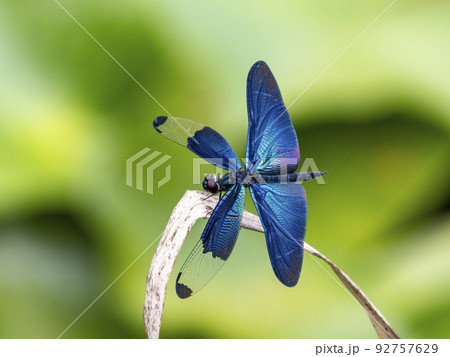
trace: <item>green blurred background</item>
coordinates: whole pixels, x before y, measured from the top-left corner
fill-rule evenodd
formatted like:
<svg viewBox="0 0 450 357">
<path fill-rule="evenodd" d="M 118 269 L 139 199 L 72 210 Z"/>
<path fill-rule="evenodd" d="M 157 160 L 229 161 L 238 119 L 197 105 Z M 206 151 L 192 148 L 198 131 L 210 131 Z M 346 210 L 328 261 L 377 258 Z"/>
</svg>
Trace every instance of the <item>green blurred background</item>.
<svg viewBox="0 0 450 357">
<path fill-rule="evenodd" d="M 172 209 L 187 189 L 201 189 L 192 183 L 194 154 L 157 134 L 152 127 L 153 118 L 166 113 L 53 1 L 2 0 L 0 8 L 0 338 L 56 338 L 163 231 Z M 304 183 L 310 205 L 306 241 L 330 258 L 360 285 L 402 338 L 450 338 L 450 261 L 449 178 L 450 88 L 449 1 L 399 1 L 289 109 L 298 134 L 302 158 L 314 158 L 320 170 L 327 170 L 326 184 Z M 389 5 L 390 1 L 323 0 L 319 1 L 116 1 L 60 0 L 61 4 L 172 114 L 212 126 L 226 138 L 241 158 L 245 152 L 247 125 L 245 89 L 247 72 L 256 60 L 266 60 L 277 79 L 287 106 Z M 242 230 L 232 258 L 206 288 L 188 300 L 177 299 L 174 287 L 176 273 L 201 234 L 205 221 L 198 222 L 188 237 L 169 285 L 161 333 L 162 338 L 368 338 L 377 337 L 364 310 L 307 255 L 299 284 L 291 290 L 278 282 L 272 271 L 262 234 Z M 156 243 L 64 334 L 64 338 L 145 338 L 142 316 L 146 277 Z M 146 146 L 171 156 L 172 180 L 151 195 L 125 185 L 125 160 Z M 245 208 L 255 213 L 250 199 Z"/>
</svg>

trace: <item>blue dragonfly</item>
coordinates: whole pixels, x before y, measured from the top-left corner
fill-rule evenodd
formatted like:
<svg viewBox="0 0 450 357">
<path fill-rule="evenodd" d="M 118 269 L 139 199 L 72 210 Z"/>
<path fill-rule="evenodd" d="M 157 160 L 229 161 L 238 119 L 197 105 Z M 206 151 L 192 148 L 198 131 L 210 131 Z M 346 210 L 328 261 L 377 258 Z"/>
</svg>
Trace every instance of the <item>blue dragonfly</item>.
<svg viewBox="0 0 450 357">
<path fill-rule="evenodd" d="M 276 277 L 286 286 L 292 287 L 297 284 L 302 267 L 303 257 L 303 245 L 306 229 L 307 207 L 305 190 L 299 182 L 313 179 L 327 172 L 311 172 L 295 173 L 300 159 L 297 137 L 274 76 L 265 62 L 259 60 L 250 69 L 247 81 L 247 105 L 249 122 L 245 164 L 243 169 L 233 150 L 223 136 L 211 128 L 186 119 L 161 116 L 154 119 L 153 124 L 157 132 L 182 145 L 207 161 L 230 172 L 222 177 L 210 174 L 206 176 L 202 184 L 204 189 L 212 194 L 224 194 L 210 216 L 200 240 L 196 245 L 181 268 L 176 280 L 176 293 L 181 298 L 186 298 L 197 292 L 209 282 L 228 259 L 237 241 L 244 207 L 246 188 L 248 188 L 262 223 L 271 264 Z"/>
</svg>

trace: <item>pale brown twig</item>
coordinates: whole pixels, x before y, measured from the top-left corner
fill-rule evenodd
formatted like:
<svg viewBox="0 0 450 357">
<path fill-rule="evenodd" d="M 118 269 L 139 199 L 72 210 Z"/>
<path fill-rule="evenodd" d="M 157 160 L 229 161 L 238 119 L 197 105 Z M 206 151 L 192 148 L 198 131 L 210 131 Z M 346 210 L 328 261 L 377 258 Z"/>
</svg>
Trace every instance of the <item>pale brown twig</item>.
<svg viewBox="0 0 450 357">
<path fill-rule="evenodd" d="M 217 195 L 208 198 L 209 193 L 198 191 L 187 191 L 174 209 L 152 260 L 147 279 L 147 286 L 144 307 L 144 319 L 145 327 L 148 338 L 159 338 L 159 334 L 168 281 L 173 269 L 175 261 L 190 230 L 199 218 L 206 218 L 215 207 L 218 201 Z M 308 253 L 325 261 L 332 269 L 348 290 L 367 312 L 379 338 L 399 338 L 388 322 L 363 292 L 344 272 L 325 256 L 305 242 L 304 249 Z M 259 217 L 244 210 L 241 227 L 247 229 L 259 232 L 264 232 Z"/>
</svg>

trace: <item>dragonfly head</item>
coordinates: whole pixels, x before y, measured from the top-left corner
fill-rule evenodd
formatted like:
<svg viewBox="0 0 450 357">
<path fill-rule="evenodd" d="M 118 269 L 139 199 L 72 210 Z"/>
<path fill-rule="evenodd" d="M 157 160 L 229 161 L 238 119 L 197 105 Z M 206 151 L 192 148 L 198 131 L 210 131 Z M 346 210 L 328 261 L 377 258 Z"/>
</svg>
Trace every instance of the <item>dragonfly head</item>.
<svg viewBox="0 0 450 357">
<path fill-rule="evenodd" d="M 203 188 L 207 191 L 214 194 L 218 192 L 219 190 L 219 184 L 217 180 L 215 175 L 211 174 L 207 174 L 205 178 L 202 183 Z"/>
</svg>

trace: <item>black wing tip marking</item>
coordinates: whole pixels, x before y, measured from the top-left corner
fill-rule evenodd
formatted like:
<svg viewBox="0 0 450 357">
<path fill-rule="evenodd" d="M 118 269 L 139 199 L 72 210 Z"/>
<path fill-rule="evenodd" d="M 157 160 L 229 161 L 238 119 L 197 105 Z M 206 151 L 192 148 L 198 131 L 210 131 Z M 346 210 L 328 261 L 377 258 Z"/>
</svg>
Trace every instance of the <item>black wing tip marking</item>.
<svg viewBox="0 0 450 357">
<path fill-rule="evenodd" d="M 167 116 L 157 116 L 153 121 L 153 125 L 157 132 L 162 133 L 158 128 L 160 126 L 164 124 L 168 118 Z"/>
<path fill-rule="evenodd" d="M 193 292 L 189 287 L 183 284 L 179 283 L 180 278 L 182 274 L 182 272 L 179 272 L 176 282 L 176 292 L 179 298 L 184 299 L 185 299 L 191 296 Z"/>
<path fill-rule="evenodd" d="M 183 284 L 179 283 L 177 283 L 176 286 L 176 292 L 179 298 L 184 299 L 185 299 L 191 296 L 193 292 L 189 287 Z"/>
</svg>

